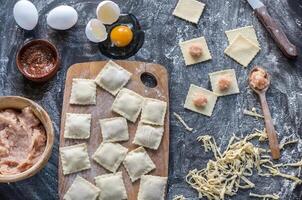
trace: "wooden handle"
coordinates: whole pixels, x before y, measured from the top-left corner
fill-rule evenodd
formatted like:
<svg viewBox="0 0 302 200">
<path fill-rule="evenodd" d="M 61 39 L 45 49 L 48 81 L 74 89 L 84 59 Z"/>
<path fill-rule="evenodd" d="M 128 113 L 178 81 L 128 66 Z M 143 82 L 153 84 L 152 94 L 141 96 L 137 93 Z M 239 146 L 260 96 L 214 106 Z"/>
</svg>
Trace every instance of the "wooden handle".
<svg viewBox="0 0 302 200">
<path fill-rule="evenodd" d="M 290 59 L 297 57 L 297 49 L 295 45 L 294 45 L 290 42 L 285 34 L 282 29 L 273 18 L 269 15 L 265 6 L 263 6 L 254 10 L 257 16 L 268 31 L 283 53 L 287 58 L 292 58 Z"/>
<path fill-rule="evenodd" d="M 280 152 L 278 140 L 276 132 L 274 128 L 271 116 L 266 99 L 265 94 L 266 93 L 262 93 L 260 94 L 259 95 L 261 104 L 264 116 L 266 131 L 268 136 L 269 142 L 269 146 L 271 150 L 273 160 L 274 159 L 279 159 L 280 157 Z"/>
</svg>

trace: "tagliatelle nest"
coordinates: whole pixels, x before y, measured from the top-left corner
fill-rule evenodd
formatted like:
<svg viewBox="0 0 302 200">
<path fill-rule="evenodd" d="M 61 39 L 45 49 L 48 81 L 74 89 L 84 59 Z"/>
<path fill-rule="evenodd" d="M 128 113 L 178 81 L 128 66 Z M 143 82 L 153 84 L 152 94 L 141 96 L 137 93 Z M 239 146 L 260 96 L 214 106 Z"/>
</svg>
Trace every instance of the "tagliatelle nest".
<svg viewBox="0 0 302 200">
<path fill-rule="evenodd" d="M 257 171 L 259 176 L 280 176 L 295 181 L 296 184 L 301 184 L 302 180 L 297 177 L 290 175 L 281 173 L 277 167 L 272 162 L 266 150 L 255 146 L 249 141 L 257 137 L 259 141 L 263 141 L 267 139 L 266 131 L 258 131 L 241 139 L 233 135 L 230 140 L 226 149 L 222 154 L 216 144 L 215 139 L 208 135 L 199 136 L 197 140 L 203 143 L 204 149 L 206 152 L 211 150 L 214 154 L 215 160 L 209 160 L 207 164 L 206 168 L 199 170 L 195 169 L 190 171 L 186 177 L 186 181 L 193 188 L 198 191 L 200 198 L 205 197 L 210 200 L 224 200 L 226 195 L 231 196 L 235 195 L 240 188 L 243 189 L 253 188 L 255 185 L 247 178 L 253 175 L 253 168 Z M 263 172 L 265 169 L 266 173 Z"/>
</svg>

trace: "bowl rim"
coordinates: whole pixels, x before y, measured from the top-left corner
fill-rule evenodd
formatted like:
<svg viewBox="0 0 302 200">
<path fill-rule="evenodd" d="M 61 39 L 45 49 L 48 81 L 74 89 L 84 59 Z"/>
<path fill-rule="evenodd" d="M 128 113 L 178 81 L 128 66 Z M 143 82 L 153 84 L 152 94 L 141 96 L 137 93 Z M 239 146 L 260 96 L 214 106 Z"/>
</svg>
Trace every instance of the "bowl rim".
<svg viewBox="0 0 302 200">
<path fill-rule="evenodd" d="M 58 70 L 60 61 L 58 49 L 55 46 L 55 45 L 48 40 L 44 39 L 32 39 L 30 40 L 29 40 L 22 45 L 17 52 L 16 59 L 16 64 L 18 69 L 23 76 L 32 81 L 44 81 L 48 80 L 53 77 Z M 24 72 L 23 67 L 20 60 L 21 58 L 21 53 L 22 53 L 29 47 L 35 44 L 39 44 L 39 43 L 44 45 L 50 48 L 54 53 L 55 60 L 54 67 L 47 73 L 41 76 L 37 77 L 30 76 L 26 73 Z"/>
<path fill-rule="evenodd" d="M 32 166 L 28 169 L 23 172 L 17 174 L 7 175 L 0 175 L 0 183 L 7 183 L 20 181 L 31 177 L 40 171 L 47 164 L 52 152 L 54 142 L 54 138 L 55 138 L 53 125 L 52 121 L 47 112 L 38 104 L 32 100 L 29 99 L 24 97 L 18 96 L 0 96 L 0 101 L 4 101 L 2 100 L 8 101 L 13 99 L 17 99 L 29 104 L 29 105 L 35 107 L 33 108 L 37 108 L 38 112 L 42 113 L 46 118 L 46 124 L 47 122 L 51 130 L 48 132 L 46 131 L 47 140 L 46 142 L 46 146 L 43 153 L 42 154 L 40 159 Z M 38 119 L 42 122 L 40 118 Z M 44 123 L 43 126 L 45 126 Z M 9 107 L 12 108 L 14 107 Z"/>
</svg>

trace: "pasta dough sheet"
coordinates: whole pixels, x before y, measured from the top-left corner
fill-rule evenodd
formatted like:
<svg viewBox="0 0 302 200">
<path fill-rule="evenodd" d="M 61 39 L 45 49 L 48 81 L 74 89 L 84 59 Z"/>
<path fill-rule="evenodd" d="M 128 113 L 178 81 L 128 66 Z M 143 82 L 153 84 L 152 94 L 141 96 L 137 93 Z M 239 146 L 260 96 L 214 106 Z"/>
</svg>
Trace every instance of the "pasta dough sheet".
<svg viewBox="0 0 302 200">
<path fill-rule="evenodd" d="M 227 55 L 245 67 L 247 67 L 260 50 L 260 48 L 256 45 L 251 42 L 251 41 L 244 37 L 240 34 L 238 34 L 238 35 L 234 40 L 225 50 L 225 54 Z"/>
<path fill-rule="evenodd" d="M 195 38 L 190 40 L 184 41 L 179 43 L 185 63 L 187 66 L 190 65 L 195 64 L 206 61 L 212 59 L 208 46 L 204 37 L 198 37 L 200 38 Z M 193 44 L 201 45 L 199 46 L 202 48 L 202 52 L 203 52 L 201 56 L 197 58 L 192 57 L 189 52 L 190 46 Z"/>
<path fill-rule="evenodd" d="M 207 116 L 211 116 L 217 100 L 217 95 L 214 93 L 210 91 L 192 84 L 191 84 L 186 98 L 184 106 L 185 108 L 193 111 Z M 196 93 L 200 93 L 207 97 L 208 102 L 206 106 L 202 107 L 198 107 L 194 105 L 193 100 Z"/>
<path fill-rule="evenodd" d="M 179 0 L 173 12 L 173 15 L 180 18 L 193 23 L 196 24 L 197 24 L 203 12 L 205 5 L 205 4 L 195 0 Z"/>
<path fill-rule="evenodd" d="M 227 37 L 230 44 L 231 44 L 238 35 L 239 34 L 240 34 L 246 38 L 248 39 L 256 45 L 259 46 L 261 45 L 259 44 L 255 30 L 253 26 L 245 26 L 247 27 L 243 27 L 231 30 L 225 31 L 225 33 Z"/>
<path fill-rule="evenodd" d="M 235 71 L 234 69 L 228 69 L 226 70 L 218 71 L 211 73 L 209 73 L 210 80 L 213 92 L 217 95 L 220 96 L 224 96 L 228 95 L 237 94 L 239 93 L 239 89 L 236 76 Z M 227 90 L 221 91 L 218 84 L 220 78 L 226 76 L 228 76 L 229 77 L 231 82 L 230 86 Z"/>
</svg>

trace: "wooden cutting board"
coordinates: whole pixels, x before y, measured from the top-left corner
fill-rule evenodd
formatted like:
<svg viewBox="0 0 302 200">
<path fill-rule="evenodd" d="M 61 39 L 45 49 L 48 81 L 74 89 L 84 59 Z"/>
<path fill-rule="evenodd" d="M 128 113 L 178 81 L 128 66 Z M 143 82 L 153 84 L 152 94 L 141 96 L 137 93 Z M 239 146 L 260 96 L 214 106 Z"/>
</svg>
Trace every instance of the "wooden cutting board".
<svg viewBox="0 0 302 200">
<path fill-rule="evenodd" d="M 60 147 L 68 146 L 85 142 L 88 146 L 88 152 L 91 164 L 91 169 L 76 173 L 64 176 L 62 172 L 61 160 L 59 157 L 59 168 L 58 172 L 59 180 L 59 195 L 62 200 L 64 195 L 71 185 L 76 176 L 79 175 L 95 184 L 94 177 L 111 172 L 106 170 L 96 163 L 91 157 L 102 141 L 101 132 L 98 120 L 100 119 L 112 117 L 119 115 L 110 110 L 112 104 L 114 100 L 114 96 L 97 86 L 97 103 L 93 106 L 84 106 L 70 105 L 69 102 L 73 78 L 77 78 L 94 79 L 108 61 L 100 61 L 98 62 L 79 63 L 73 65 L 68 69 L 66 77 L 64 96 L 61 120 L 60 143 Z M 163 66 L 157 64 L 131 61 L 114 61 L 133 74 L 130 81 L 125 87 L 132 90 L 143 96 L 162 100 L 169 103 L 168 80 L 168 74 L 166 70 Z M 65 119 L 66 113 L 91 113 L 92 115 L 91 134 L 89 139 L 85 140 L 78 140 L 64 139 L 64 135 Z M 162 141 L 157 151 L 145 148 L 149 155 L 156 165 L 156 169 L 149 174 L 154 175 L 168 177 L 169 146 L 169 109 L 167 109 L 167 113 L 165 119 L 164 132 Z M 123 165 L 121 165 L 118 171 L 122 171 L 124 182 L 126 187 L 129 200 L 136 200 L 139 187 L 139 180 L 133 183 L 131 181 Z M 135 124 L 128 121 L 129 133 L 129 141 L 119 143 L 132 150 L 139 146 L 132 144 L 139 118 Z M 141 74 L 150 74 L 154 76 L 157 81 L 157 86 L 153 88 L 148 87 L 143 84 L 141 80 Z"/>
</svg>

